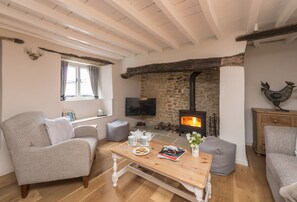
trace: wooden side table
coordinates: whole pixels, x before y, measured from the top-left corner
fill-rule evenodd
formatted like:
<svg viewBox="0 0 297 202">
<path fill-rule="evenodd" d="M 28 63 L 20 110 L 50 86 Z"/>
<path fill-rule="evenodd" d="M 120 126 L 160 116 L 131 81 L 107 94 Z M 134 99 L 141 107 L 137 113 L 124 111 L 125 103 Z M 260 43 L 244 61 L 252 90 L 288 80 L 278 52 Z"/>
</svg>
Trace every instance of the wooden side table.
<svg viewBox="0 0 297 202">
<path fill-rule="evenodd" d="M 265 146 L 264 127 L 267 126 L 282 126 L 293 127 L 297 127 L 297 111 L 283 112 L 285 111 L 278 111 L 274 109 L 273 109 L 252 108 L 253 118 L 253 146 L 256 153 L 265 155 Z"/>
</svg>

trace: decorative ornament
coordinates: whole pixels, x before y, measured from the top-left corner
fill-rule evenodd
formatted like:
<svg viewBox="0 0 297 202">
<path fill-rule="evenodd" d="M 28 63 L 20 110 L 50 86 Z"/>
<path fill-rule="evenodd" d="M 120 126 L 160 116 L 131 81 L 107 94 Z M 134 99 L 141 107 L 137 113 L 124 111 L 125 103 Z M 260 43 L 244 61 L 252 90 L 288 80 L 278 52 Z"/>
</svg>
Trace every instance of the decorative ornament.
<svg viewBox="0 0 297 202">
<path fill-rule="evenodd" d="M 42 52 L 38 50 L 36 53 L 32 52 L 32 49 L 28 48 L 25 48 L 24 51 L 28 54 L 29 58 L 33 60 L 37 60 L 39 57 L 43 56 L 43 53 Z"/>
<path fill-rule="evenodd" d="M 278 91 L 276 91 L 270 90 L 270 85 L 266 82 L 267 83 L 263 83 L 261 80 L 261 87 L 262 85 L 261 92 L 264 92 L 264 94 L 268 100 L 269 100 L 281 111 L 286 111 L 288 112 L 289 110 L 282 109 L 279 105 L 283 102 L 287 100 L 291 97 L 293 90 L 294 86 L 295 87 L 293 82 L 287 81 L 285 81 L 287 85 L 282 89 Z"/>
</svg>

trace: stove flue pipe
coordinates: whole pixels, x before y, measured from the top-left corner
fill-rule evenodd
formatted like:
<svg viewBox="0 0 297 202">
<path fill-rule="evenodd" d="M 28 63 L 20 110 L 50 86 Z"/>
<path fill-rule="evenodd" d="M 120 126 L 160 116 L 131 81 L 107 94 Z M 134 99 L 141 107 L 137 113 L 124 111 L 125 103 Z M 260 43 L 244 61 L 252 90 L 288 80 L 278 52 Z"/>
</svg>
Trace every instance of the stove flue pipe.
<svg viewBox="0 0 297 202">
<path fill-rule="evenodd" d="M 202 72 L 193 72 L 190 76 L 189 84 L 190 88 L 189 91 L 190 89 L 190 111 L 196 111 L 195 96 L 195 78 Z"/>
</svg>

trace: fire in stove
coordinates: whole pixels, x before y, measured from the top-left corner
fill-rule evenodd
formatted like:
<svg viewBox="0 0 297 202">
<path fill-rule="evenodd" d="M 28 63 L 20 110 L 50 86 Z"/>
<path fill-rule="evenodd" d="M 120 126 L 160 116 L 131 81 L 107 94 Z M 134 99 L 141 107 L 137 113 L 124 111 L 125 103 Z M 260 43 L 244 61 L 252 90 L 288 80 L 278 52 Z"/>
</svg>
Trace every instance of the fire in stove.
<svg viewBox="0 0 297 202">
<path fill-rule="evenodd" d="M 206 112 L 200 111 L 181 110 L 179 111 L 180 119 L 179 133 L 181 136 L 181 133 L 191 133 L 194 131 L 198 132 L 199 133 L 203 136 L 206 136 Z"/>
<path fill-rule="evenodd" d="M 181 124 L 184 125 L 195 127 L 197 127 L 201 128 L 202 124 L 202 123 L 201 119 L 193 116 L 184 116 L 182 117 L 181 118 Z"/>
</svg>

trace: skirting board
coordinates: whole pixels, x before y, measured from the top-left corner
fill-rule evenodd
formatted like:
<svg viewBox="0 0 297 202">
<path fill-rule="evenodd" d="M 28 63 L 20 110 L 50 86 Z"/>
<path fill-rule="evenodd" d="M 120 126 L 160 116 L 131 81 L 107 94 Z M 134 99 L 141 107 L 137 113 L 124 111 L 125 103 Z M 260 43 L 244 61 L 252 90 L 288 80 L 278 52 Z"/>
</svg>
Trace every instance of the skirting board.
<svg viewBox="0 0 297 202">
<path fill-rule="evenodd" d="M 248 161 L 244 160 L 241 160 L 237 159 L 236 161 L 236 165 L 237 164 L 245 166 L 248 166 Z"/>
</svg>

